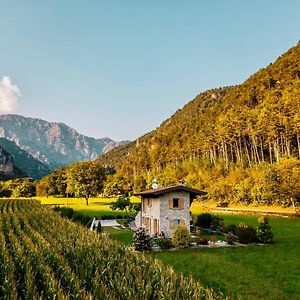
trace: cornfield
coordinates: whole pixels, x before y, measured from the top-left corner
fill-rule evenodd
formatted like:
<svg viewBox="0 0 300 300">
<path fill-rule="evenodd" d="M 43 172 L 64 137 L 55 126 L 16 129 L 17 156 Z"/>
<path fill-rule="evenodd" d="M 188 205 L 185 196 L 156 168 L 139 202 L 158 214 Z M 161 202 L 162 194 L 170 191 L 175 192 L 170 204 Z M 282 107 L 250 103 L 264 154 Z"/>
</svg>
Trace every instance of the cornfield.
<svg viewBox="0 0 300 300">
<path fill-rule="evenodd" d="M 84 227 L 62 218 L 58 214 L 36 201 L 30 200 L 0 200 L 0 299 L 143 299 L 223 299 L 223 295 L 204 288 L 194 280 L 175 273 L 173 269 L 165 266 L 159 260 L 153 260 L 133 251 L 129 248 L 95 232 L 89 231 Z"/>
</svg>

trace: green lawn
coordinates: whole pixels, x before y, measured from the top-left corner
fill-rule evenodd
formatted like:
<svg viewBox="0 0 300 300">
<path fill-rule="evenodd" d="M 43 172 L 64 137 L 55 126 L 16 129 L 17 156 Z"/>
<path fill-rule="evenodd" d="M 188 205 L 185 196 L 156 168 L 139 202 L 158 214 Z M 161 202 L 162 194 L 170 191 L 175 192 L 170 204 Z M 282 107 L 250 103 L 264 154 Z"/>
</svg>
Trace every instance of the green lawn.
<svg viewBox="0 0 300 300">
<path fill-rule="evenodd" d="M 118 240 L 122 242 L 126 245 L 130 245 L 132 242 L 133 235 L 133 231 L 129 229 L 118 229 L 111 227 L 103 227 L 103 231 L 108 234 L 109 237 L 115 240 Z"/>
<path fill-rule="evenodd" d="M 257 245 L 251 245 L 246 247 L 230 248 L 213 248 L 187 249 L 175 251 L 151 252 L 147 254 L 163 261 L 165 264 L 173 266 L 176 271 L 182 272 L 186 275 L 190 274 L 205 286 L 220 290 L 226 294 L 235 297 L 239 295 L 244 299 L 300 299 L 300 219 L 282 218 L 271 218 L 270 223 L 273 229 L 275 238 L 273 244 L 261 246 Z M 254 226 L 257 226 L 257 217 L 253 216 L 237 215 L 224 215 L 225 223 L 233 223 L 237 224 L 241 222 Z M 132 232 L 125 230 L 119 230 L 112 228 L 106 228 L 111 238 L 121 241 L 127 245 L 131 244 L 132 238 Z"/>
<path fill-rule="evenodd" d="M 182 272 L 186 275 L 190 274 L 206 286 L 210 286 L 219 289 L 227 294 L 232 296 L 241 295 L 243 299 L 300 299 L 300 219 L 272 218 L 270 222 L 273 228 L 275 239 L 272 245 L 259 246 L 255 245 L 244 247 L 235 248 L 197 249 L 187 249 L 178 251 L 150 253 L 153 257 L 158 258 L 167 264 L 173 266 L 175 270 Z M 243 216 L 231 215 L 224 218 L 227 223 L 235 223 L 244 222 L 250 225 L 256 225 L 257 218 L 252 216 Z"/>
</svg>

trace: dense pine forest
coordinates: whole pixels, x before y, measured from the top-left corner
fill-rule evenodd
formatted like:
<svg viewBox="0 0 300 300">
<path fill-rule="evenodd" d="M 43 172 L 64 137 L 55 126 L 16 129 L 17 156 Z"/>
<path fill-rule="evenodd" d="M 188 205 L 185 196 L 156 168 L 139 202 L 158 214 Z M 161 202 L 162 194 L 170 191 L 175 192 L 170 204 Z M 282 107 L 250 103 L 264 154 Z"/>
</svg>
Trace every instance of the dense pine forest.
<svg viewBox="0 0 300 300">
<path fill-rule="evenodd" d="M 186 185 L 206 190 L 209 198 L 219 202 L 234 202 L 268 204 L 278 204 L 286 206 L 297 205 L 300 200 L 300 43 L 299 43 L 267 67 L 257 72 L 240 85 L 209 90 L 199 95 L 163 123 L 155 130 L 126 145 L 120 146 L 99 157 L 95 162 L 106 169 L 105 183 L 98 192 L 109 196 L 125 192 L 133 192 L 150 187 L 153 179 L 157 177 L 159 186 L 175 184 L 184 179 Z M 42 180 L 37 189 L 41 195 L 58 193 L 64 195 L 69 192 L 76 195 L 76 187 L 70 174 L 81 165 L 77 164 L 58 170 Z"/>
</svg>

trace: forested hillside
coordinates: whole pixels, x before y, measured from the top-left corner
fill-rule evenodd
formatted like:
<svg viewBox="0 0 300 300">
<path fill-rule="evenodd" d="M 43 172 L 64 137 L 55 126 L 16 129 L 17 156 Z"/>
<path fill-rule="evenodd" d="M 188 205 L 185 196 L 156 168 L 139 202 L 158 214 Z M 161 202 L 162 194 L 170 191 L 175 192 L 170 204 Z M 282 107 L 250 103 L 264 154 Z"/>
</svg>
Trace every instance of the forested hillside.
<svg viewBox="0 0 300 300">
<path fill-rule="evenodd" d="M 100 157 L 97 161 L 102 165 L 115 168 L 117 172 L 111 179 L 111 183 L 121 181 L 131 185 L 134 190 L 138 190 L 150 184 L 153 178 L 157 177 L 161 186 L 173 183 L 177 183 L 179 179 L 185 179 L 188 185 L 206 189 L 212 198 L 221 201 L 235 201 L 292 204 L 300 198 L 300 165 L 299 161 L 300 155 L 300 43 L 299 43 L 267 67 L 257 72 L 240 85 L 210 90 L 200 94 L 157 128 L 130 144 L 116 148 Z"/>
</svg>

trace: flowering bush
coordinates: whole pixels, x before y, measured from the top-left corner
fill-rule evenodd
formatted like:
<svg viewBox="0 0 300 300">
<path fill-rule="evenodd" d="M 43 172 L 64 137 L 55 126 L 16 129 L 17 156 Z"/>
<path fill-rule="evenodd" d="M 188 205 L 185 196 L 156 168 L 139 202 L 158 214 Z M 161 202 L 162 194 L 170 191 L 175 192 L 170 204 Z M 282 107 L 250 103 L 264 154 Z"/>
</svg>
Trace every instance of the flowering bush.
<svg viewBox="0 0 300 300">
<path fill-rule="evenodd" d="M 256 242 L 257 242 L 257 238 L 256 231 L 254 228 L 243 223 L 240 223 L 237 228 L 235 233 L 238 238 L 239 242 L 245 244 Z"/>
<path fill-rule="evenodd" d="M 144 228 L 140 228 L 136 231 L 135 232 L 133 238 L 133 245 L 135 249 L 135 250 L 139 251 L 150 250 L 151 248 L 151 242 L 152 240 L 150 236 Z"/>
</svg>

